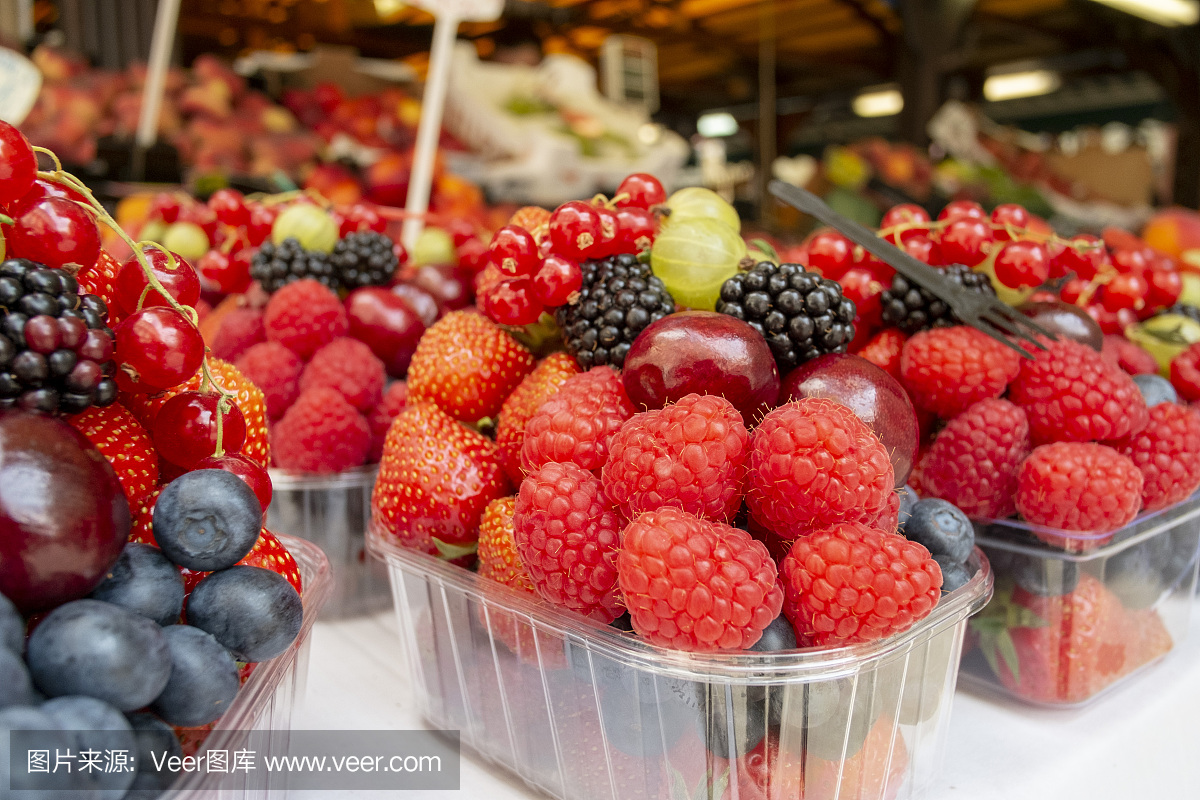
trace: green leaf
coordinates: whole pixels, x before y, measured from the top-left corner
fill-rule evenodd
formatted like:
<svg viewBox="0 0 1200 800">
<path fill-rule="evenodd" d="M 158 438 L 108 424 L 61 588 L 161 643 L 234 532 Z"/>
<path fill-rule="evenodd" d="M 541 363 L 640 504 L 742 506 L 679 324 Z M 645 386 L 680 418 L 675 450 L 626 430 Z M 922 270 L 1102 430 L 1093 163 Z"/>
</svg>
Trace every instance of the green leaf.
<svg viewBox="0 0 1200 800">
<path fill-rule="evenodd" d="M 720 800 L 724 795 L 729 784 L 730 773 L 727 767 L 722 775 L 712 786 L 712 790 L 708 796 L 716 800 Z M 696 800 L 705 800 L 704 795 L 698 795 Z M 711 780 L 711 773 L 708 779 Z"/>
<path fill-rule="evenodd" d="M 671 785 L 671 800 L 688 800 L 689 794 L 686 784 L 680 771 L 672 767 L 670 775 Z"/>
<path fill-rule="evenodd" d="M 1019 682 L 1019 657 L 1014 643 L 1010 634 L 1006 632 L 997 638 L 997 650 L 1012 674 L 1015 680 Z"/>
<path fill-rule="evenodd" d="M 777 263 L 779 260 L 779 256 L 778 252 L 770 242 L 760 238 L 756 238 L 749 241 L 751 246 L 766 255 L 768 259 Z"/>
<path fill-rule="evenodd" d="M 434 536 L 432 541 L 438 552 L 439 557 L 446 560 L 452 560 L 475 554 L 478 548 L 478 542 L 472 542 L 466 545 L 462 545 L 444 542 Z"/>
</svg>

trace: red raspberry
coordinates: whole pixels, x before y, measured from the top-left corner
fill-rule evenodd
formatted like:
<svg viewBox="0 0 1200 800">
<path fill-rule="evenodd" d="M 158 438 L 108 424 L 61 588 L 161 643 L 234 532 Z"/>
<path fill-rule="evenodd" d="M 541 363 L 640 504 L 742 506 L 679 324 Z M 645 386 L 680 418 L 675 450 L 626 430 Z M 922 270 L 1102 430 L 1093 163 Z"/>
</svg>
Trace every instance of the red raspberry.
<svg viewBox="0 0 1200 800">
<path fill-rule="evenodd" d="M 283 469 L 311 473 L 335 473 L 364 464 L 370 443 L 370 431 L 365 419 L 338 391 L 325 387 L 317 387 L 303 393 L 273 429 L 274 438 L 272 444 L 276 465 Z"/>
<path fill-rule="evenodd" d="M 908 338 L 903 332 L 896 328 L 888 328 L 878 333 L 867 342 L 856 354 L 869 361 L 887 372 L 899 381 L 901 380 L 901 357 L 904 345 Z"/>
<path fill-rule="evenodd" d="M 1104 336 L 1103 347 L 1101 354 L 1103 358 L 1131 375 L 1144 374 L 1155 374 L 1159 370 L 1157 362 L 1153 356 L 1141 347 L 1120 335 L 1111 334 Z"/>
<path fill-rule="evenodd" d="M 264 314 L 264 323 L 267 341 L 277 341 L 290 349 L 303 360 L 308 360 L 319 348 L 337 338 L 347 335 L 349 324 L 345 309 L 335 293 L 315 280 L 303 279 L 286 285 L 273 294 L 267 304 Z"/>
<path fill-rule="evenodd" d="M 538 409 L 526 424 L 521 454 L 522 467 L 527 473 L 548 462 L 572 462 L 597 474 L 607 460 L 609 442 L 624 422 L 633 415 L 633 407 L 626 394 L 621 378 L 613 368 L 603 365 L 569 378 L 556 393 Z"/>
<path fill-rule="evenodd" d="M 235 367 L 263 392 L 268 415 L 273 420 L 280 419 L 300 394 L 299 381 L 305 365 L 291 350 L 276 342 L 266 342 L 252 346 L 235 362 Z"/>
<path fill-rule="evenodd" d="M 1195 343 L 1171 361 L 1170 368 L 1170 380 L 1182 399 L 1191 402 L 1200 401 L 1200 343 Z"/>
<path fill-rule="evenodd" d="M 871 429 L 849 408 L 827 399 L 805 398 L 785 404 L 769 413 L 755 430 L 751 441 L 746 498 L 751 515 L 763 526 L 785 537 L 794 534 L 796 529 L 874 517 L 886 504 L 894 488 L 894 471 L 887 451 Z"/>
<path fill-rule="evenodd" d="M 1126 438 L 1111 442 L 1115 449 L 1132 460 L 1140 469 L 1144 478 L 1142 500 L 1145 511 L 1154 511 L 1184 500 L 1200 487 L 1200 413 L 1185 406 L 1169 403 L 1162 403 L 1149 409 L 1149 422 L 1141 431 Z"/>
<path fill-rule="evenodd" d="M 863 520 L 863 523 L 875 528 L 889 532 L 897 532 L 899 523 L 899 515 L 901 498 L 898 492 L 894 491 L 888 494 L 885 504 L 876 514 Z"/>
<path fill-rule="evenodd" d="M 361 412 L 367 412 L 381 401 L 386 374 L 383 362 L 374 355 L 369 346 L 357 339 L 342 337 L 331 342 L 316 352 L 311 360 L 304 368 L 299 385 L 301 393 L 320 386 L 332 388 L 338 391 Z"/>
<path fill-rule="evenodd" d="M 664 506 L 674 506 L 706 519 L 728 522 L 741 506 L 750 436 L 737 409 L 720 396 L 691 394 L 664 408 L 640 413 L 625 422 L 609 443 L 609 457 L 603 468 L 602 477 L 606 493 L 627 519 L 642 511 L 652 511 Z"/>
<path fill-rule="evenodd" d="M 378 405 L 373 409 L 367 417 L 372 439 L 367 463 L 376 463 L 380 461 L 388 429 L 395 418 L 407 405 L 407 385 L 405 381 L 395 381 L 389 385 Z"/>
<path fill-rule="evenodd" d="M 1015 512 L 1013 498 L 1016 488 L 1016 476 L 1021 463 L 1030 452 L 1029 425 L 1025 412 L 1007 400 L 991 399 L 978 402 L 949 422 L 937 436 L 924 463 L 921 480 L 928 496 L 939 497 L 955 504 L 971 517 L 1004 518 Z"/>
<path fill-rule="evenodd" d="M 1132 460 L 1108 446 L 1094 443 L 1060 442 L 1037 447 L 1021 465 L 1017 481 L 1016 506 L 1025 520 L 1036 525 L 1072 531 L 1103 532 L 1113 531 L 1129 523 L 1139 511 L 1144 477 Z M 1064 545 L 1063 538 L 1044 535 L 1038 537 L 1060 546 Z"/>
<path fill-rule="evenodd" d="M 241 307 L 231 311 L 223 317 L 211 343 L 211 351 L 213 355 L 225 361 L 234 362 L 253 345 L 266 341 L 266 334 L 263 322 L 263 311 L 257 308 Z"/>
<path fill-rule="evenodd" d="M 780 566 L 785 595 L 783 612 L 792 624 L 800 646 L 833 646 L 878 640 L 903 631 L 928 615 L 940 600 L 941 569 L 925 547 L 904 537 L 857 523 L 841 523 L 798 539 Z"/>
<path fill-rule="evenodd" d="M 901 359 L 902 380 L 917 408 L 933 412 L 944 418 L 954 417 L 979 400 L 999 397 L 1019 372 L 1021 358 L 1015 351 L 973 328 L 964 326 L 928 330 L 918 333 L 905 343 Z"/>
<path fill-rule="evenodd" d="M 514 511 L 513 525 L 518 551 L 539 594 L 547 600 L 608 624 L 623 612 L 617 585 L 617 558 L 621 521 L 605 497 L 600 479 L 576 464 L 549 462 L 533 470 L 522 482 Z"/>
<path fill-rule="evenodd" d="M 1033 360 L 1026 359 L 1020 366 L 1020 373 L 1010 388 L 1010 399 L 1027 412 L 1033 444 L 1061 441 L 1088 441 L 1120 438 L 1144 426 L 1148 417 L 1144 399 L 1129 375 L 1086 345 L 1066 339 L 1048 343 L 1047 351 L 1038 351 Z"/>
<path fill-rule="evenodd" d="M 621 533 L 622 547 L 617 560 L 620 587 L 635 631 L 652 644 L 688 651 L 742 650 L 758 642 L 764 629 L 778 616 L 783 600 L 783 592 L 777 581 L 777 570 L 765 546 L 744 531 L 703 519 L 677 508 L 665 507 L 637 515 Z"/>
</svg>

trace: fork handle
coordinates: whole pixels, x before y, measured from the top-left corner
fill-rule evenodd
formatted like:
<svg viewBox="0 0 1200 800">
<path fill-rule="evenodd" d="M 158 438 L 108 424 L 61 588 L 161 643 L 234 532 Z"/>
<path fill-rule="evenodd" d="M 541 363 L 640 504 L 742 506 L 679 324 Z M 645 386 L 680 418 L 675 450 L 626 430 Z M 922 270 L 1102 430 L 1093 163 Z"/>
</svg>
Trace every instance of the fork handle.
<svg viewBox="0 0 1200 800">
<path fill-rule="evenodd" d="M 853 242 L 881 260 L 909 279 L 945 300 L 944 293 L 953 290 L 941 273 L 891 244 L 860 224 L 843 216 L 832 209 L 817 196 L 801 188 L 774 179 L 769 185 L 769 191 L 776 197 L 797 209 L 836 229 Z"/>
</svg>

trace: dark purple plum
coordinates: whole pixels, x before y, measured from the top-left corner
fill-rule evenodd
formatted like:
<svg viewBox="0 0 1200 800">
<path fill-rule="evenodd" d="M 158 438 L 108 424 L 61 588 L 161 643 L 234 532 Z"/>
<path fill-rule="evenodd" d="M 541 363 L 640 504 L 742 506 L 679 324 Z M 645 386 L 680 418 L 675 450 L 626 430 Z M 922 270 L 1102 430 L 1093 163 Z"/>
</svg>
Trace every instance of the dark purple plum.
<svg viewBox="0 0 1200 800">
<path fill-rule="evenodd" d="M 1104 334 L 1094 319 L 1083 309 L 1074 305 L 1058 301 L 1026 303 L 1017 309 L 1044 328 L 1057 335 L 1080 342 L 1098 351 L 1102 350 Z"/>
</svg>

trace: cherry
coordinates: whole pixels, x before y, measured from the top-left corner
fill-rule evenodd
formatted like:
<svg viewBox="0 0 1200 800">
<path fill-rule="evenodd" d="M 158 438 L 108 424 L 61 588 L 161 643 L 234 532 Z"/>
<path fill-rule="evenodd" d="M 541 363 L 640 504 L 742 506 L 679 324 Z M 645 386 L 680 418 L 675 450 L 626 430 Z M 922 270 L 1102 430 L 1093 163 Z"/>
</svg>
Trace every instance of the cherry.
<svg viewBox="0 0 1200 800">
<path fill-rule="evenodd" d="M 922 262 L 931 265 L 939 265 L 943 263 L 939 244 L 927 236 L 919 235 L 908 238 L 903 244 L 903 249 L 910 255 Z"/>
<path fill-rule="evenodd" d="M 570 201 L 558 207 L 553 213 L 548 224 L 551 244 L 554 252 L 571 259 L 581 261 L 591 258 L 591 254 L 604 239 L 601 227 L 601 218 L 597 207 L 581 201 Z"/>
<path fill-rule="evenodd" d="M 1044 246 L 1040 243 L 1028 240 L 1005 241 L 996 257 L 994 264 L 995 277 L 1003 285 L 1010 288 L 1036 287 L 1045 282 L 1049 274 L 1049 257 Z"/>
<path fill-rule="evenodd" d="M 1120 273 L 1106 284 L 1102 286 L 1097 298 L 1105 310 L 1112 312 L 1117 312 L 1123 309 L 1137 310 L 1143 308 L 1145 304 L 1145 298 L 1149 291 L 1149 283 L 1141 273 Z"/>
<path fill-rule="evenodd" d="M 1000 204 L 994 209 L 990 218 L 995 227 L 994 234 L 997 241 L 1007 241 L 1018 235 L 1028 227 L 1030 222 L 1030 214 L 1025 208 L 1017 204 Z"/>
<path fill-rule="evenodd" d="M 426 265 L 419 268 L 412 279 L 412 283 L 432 295 L 436 299 L 441 313 L 464 308 L 471 304 L 473 293 L 473 277 L 460 267 L 449 265 Z"/>
<path fill-rule="evenodd" d="M 885 238 L 893 244 L 899 244 L 915 237 L 927 235 L 931 219 L 929 213 L 923 208 L 914 204 L 900 204 L 893 207 L 886 212 L 880 224 L 881 229 L 888 232 Z M 891 230 L 896 228 L 901 228 L 901 230 Z"/>
<path fill-rule="evenodd" d="M 6 122 L 0 121 L 0 205 L 7 207 L 21 199 L 33 186 L 37 170 L 36 158 L 30 144 L 15 127 Z"/>
<path fill-rule="evenodd" d="M 1025 315 L 1044 328 L 1062 337 L 1074 340 L 1086 345 L 1097 351 L 1102 349 L 1104 335 L 1094 319 L 1076 305 L 1060 302 L 1053 298 L 1033 300 L 1036 294 L 1029 301 L 1017 308 Z"/>
<path fill-rule="evenodd" d="M 215 455 L 217 445 L 218 421 L 221 427 L 221 445 L 223 452 L 238 452 L 244 443 L 246 430 L 243 415 L 234 402 L 229 401 L 227 410 L 222 414 L 219 410 L 220 395 L 214 392 L 185 391 L 173 396 L 164 403 L 154 421 L 152 434 L 153 442 L 161 457 L 181 468 L 191 470 L 204 458 Z"/>
<path fill-rule="evenodd" d="M 809 241 L 809 266 L 819 271 L 826 278 L 836 280 L 852 266 L 854 246 L 847 238 L 837 231 L 826 229 L 815 234 Z"/>
<path fill-rule="evenodd" d="M 246 233 L 249 245 L 253 247 L 258 247 L 269 237 L 277 214 L 276 208 L 258 204 L 250 205 L 249 220 L 246 226 Z"/>
<path fill-rule="evenodd" d="M 242 293 L 249 287 L 252 281 L 249 273 L 251 257 L 245 249 L 228 254 L 216 249 L 211 249 L 197 263 L 197 268 L 201 276 L 219 291 L 226 294 Z"/>
<path fill-rule="evenodd" d="M 482 240 L 476 237 L 471 237 L 457 247 L 457 252 L 459 265 L 474 274 L 478 274 L 489 264 L 488 247 Z M 407 254 L 400 243 L 395 244 L 401 249 L 397 256 L 400 263 L 404 264 L 407 260 Z"/>
<path fill-rule="evenodd" d="M 1182 277 L 1172 261 L 1167 260 L 1165 264 L 1161 262 L 1157 263 L 1146 275 L 1149 285 L 1149 291 L 1146 297 L 1147 308 L 1156 309 L 1167 307 L 1175 304 L 1182 293 L 1183 287 Z"/>
<path fill-rule="evenodd" d="M 1067 242 L 1063 250 L 1053 257 L 1051 263 L 1050 276 L 1055 279 L 1064 277 L 1072 272 L 1082 281 L 1090 281 L 1109 264 L 1108 252 L 1103 242 L 1095 236 L 1087 235 L 1080 235 Z"/>
<path fill-rule="evenodd" d="M 254 492 L 262 508 L 265 516 L 273 495 L 273 486 L 268 472 L 255 460 L 241 453 L 232 453 L 228 452 L 221 456 L 210 455 L 198 461 L 193 469 L 219 469 L 232 473 L 245 482 Z"/>
<path fill-rule="evenodd" d="M 207 205 L 220 223 L 235 227 L 242 227 L 249 223 L 250 217 L 250 212 L 241 193 L 233 189 L 224 188 L 216 191 L 209 199 Z"/>
<path fill-rule="evenodd" d="M 951 222 L 962 219 L 977 220 L 987 220 L 987 214 L 979 203 L 972 201 L 961 200 L 949 203 L 938 216 L 938 221 Z"/>
<path fill-rule="evenodd" d="M 201 290 L 199 278 L 192 266 L 179 255 L 172 253 L 175 263 L 173 268 L 166 253 L 156 248 L 146 248 L 145 255 L 151 271 L 169 295 L 182 305 L 193 306 L 199 298 Z M 119 309 L 128 314 L 141 308 L 170 305 L 168 301 L 159 290 L 152 288 L 140 262 L 136 256 L 130 256 L 118 271 L 114 294 Z"/>
<path fill-rule="evenodd" d="M 178 222 L 190 222 L 202 228 L 210 241 L 215 240 L 219 227 L 219 223 L 215 213 L 206 205 L 197 202 L 188 205 L 181 209 Z"/>
<path fill-rule="evenodd" d="M 118 325 L 114 332 L 116 341 L 115 354 L 119 367 L 116 374 L 117 381 L 126 392 L 151 393 L 176 386 L 194 375 L 201 366 L 204 352 L 204 343 L 199 332 L 185 316 L 171 307 L 155 306 L 133 313 Z"/>
<path fill-rule="evenodd" d="M 657 178 L 652 175 L 644 173 L 635 173 L 626 177 L 619 186 L 616 193 L 618 207 L 636 207 L 646 209 L 666 203 L 667 198 L 664 188 Z"/>
<path fill-rule="evenodd" d="M 948 264 L 961 264 L 972 267 L 982 262 L 987 257 L 987 249 L 995 239 L 990 225 L 981 219 L 970 217 L 960 217 L 955 219 L 944 229 L 939 241 L 942 261 Z"/>
<path fill-rule="evenodd" d="M 398 378 L 404 376 L 418 343 L 428 324 L 437 319 L 436 302 L 425 294 L 433 308 L 433 319 L 427 324 L 408 301 L 393 291 L 383 287 L 361 287 L 351 292 L 344 302 L 349 323 L 349 335 L 368 344 L 372 351 L 384 364 L 389 374 Z"/>
<path fill-rule="evenodd" d="M 95 264 L 100 252 L 100 235 L 95 221 L 89 212 L 73 201 L 62 197 L 49 196 L 19 205 L 14 211 L 14 225 L 6 234 L 9 257 L 24 257 L 52 268 L 72 264 L 85 268 Z"/>
<path fill-rule="evenodd" d="M 156 195 L 152 200 L 149 213 L 152 218 L 157 217 L 167 224 L 176 222 L 179 218 L 182 207 L 182 203 L 178 196 L 170 193 L 163 192 Z"/>
<path fill-rule="evenodd" d="M 389 291 L 407 302 L 426 327 L 431 326 L 440 316 L 438 301 L 433 294 L 417 286 L 406 283 L 401 283 L 390 287 Z"/>
<path fill-rule="evenodd" d="M 505 225 L 495 232 L 488 249 L 490 260 L 506 275 L 512 277 L 528 277 L 536 273 L 540 265 L 536 243 L 532 235 L 524 228 L 514 225 Z"/>
<path fill-rule="evenodd" d="M 491 319 L 502 325 L 520 326 L 535 323 L 544 309 L 542 303 L 537 300 L 532 280 L 528 278 L 515 278 L 501 281 L 487 293 L 485 300 L 487 312 Z"/>
<path fill-rule="evenodd" d="M 580 291 L 582 284 L 582 272 L 578 263 L 552 253 L 544 261 L 533 279 L 533 288 L 535 297 L 546 306 L 555 307 L 564 305 L 572 295 Z"/>
<path fill-rule="evenodd" d="M 653 243 L 658 231 L 659 224 L 657 215 L 649 210 L 634 206 L 625 206 L 617 209 L 618 237 L 617 251 L 639 253 L 649 248 Z"/>
</svg>

